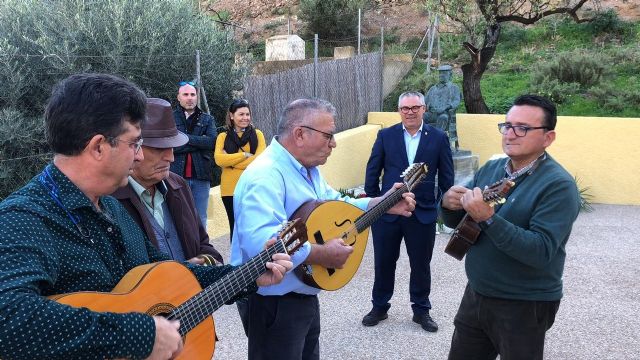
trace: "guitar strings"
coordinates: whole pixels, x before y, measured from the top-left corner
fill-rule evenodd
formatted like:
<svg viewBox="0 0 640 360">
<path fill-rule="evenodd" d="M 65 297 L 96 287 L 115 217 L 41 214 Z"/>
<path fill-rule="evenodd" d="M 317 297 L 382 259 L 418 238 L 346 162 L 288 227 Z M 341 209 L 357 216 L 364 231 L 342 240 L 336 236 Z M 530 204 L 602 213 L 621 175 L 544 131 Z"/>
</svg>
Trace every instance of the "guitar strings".
<svg viewBox="0 0 640 360">
<path fill-rule="evenodd" d="M 283 241 L 279 240 L 275 244 L 248 261 L 245 265 L 241 266 L 226 274 L 220 279 L 206 288 L 196 295 L 175 309 L 167 318 L 181 320 L 180 333 L 183 336 L 218 309 L 266 271 L 265 263 L 270 260 L 275 253 L 286 251 Z"/>
</svg>

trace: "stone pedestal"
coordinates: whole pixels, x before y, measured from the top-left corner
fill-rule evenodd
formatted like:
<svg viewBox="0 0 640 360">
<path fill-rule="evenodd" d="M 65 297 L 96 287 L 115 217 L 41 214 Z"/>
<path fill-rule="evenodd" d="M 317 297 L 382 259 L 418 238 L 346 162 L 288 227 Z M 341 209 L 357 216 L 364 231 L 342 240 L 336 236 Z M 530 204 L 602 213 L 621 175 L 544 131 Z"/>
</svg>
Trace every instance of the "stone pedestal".
<svg viewBox="0 0 640 360">
<path fill-rule="evenodd" d="M 265 40 L 266 44 L 265 55 L 266 61 L 300 60 L 305 60 L 305 43 L 298 35 L 280 35 L 271 37 Z"/>
<path fill-rule="evenodd" d="M 459 150 L 453 154 L 454 174 L 454 185 L 465 185 L 472 181 L 475 174 L 479 167 L 479 155 L 473 155 L 469 150 Z M 437 233 L 449 234 L 454 230 L 442 224 L 438 224 L 437 229 Z M 436 194 L 438 200 L 444 194 Z M 437 183 L 437 176 L 436 178 L 436 185 Z"/>
<path fill-rule="evenodd" d="M 464 185 L 472 181 L 476 171 L 478 170 L 479 164 L 479 155 L 474 155 L 469 151 L 463 150 L 459 150 L 453 154 L 454 171 L 455 175 L 454 182 L 455 185 Z"/>
</svg>

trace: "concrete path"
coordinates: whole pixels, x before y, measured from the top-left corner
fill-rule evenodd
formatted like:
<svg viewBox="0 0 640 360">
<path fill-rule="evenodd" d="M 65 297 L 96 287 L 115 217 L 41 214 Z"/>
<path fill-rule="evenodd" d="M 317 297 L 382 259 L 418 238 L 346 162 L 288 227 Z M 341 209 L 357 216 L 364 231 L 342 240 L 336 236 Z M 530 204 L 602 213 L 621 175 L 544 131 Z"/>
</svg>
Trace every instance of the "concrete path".
<svg viewBox="0 0 640 360">
<path fill-rule="evenodd" d="M 640 284 L 640 207 L 628 206 L 596 205 L 594 212 L 581 214 L 575 224 L 567 249 L 568 256 L 565 272 L 564 297 L 554 325 L 547 335 L 545 359 L 640 359 Z M 453 320 L 466 283 L 463 264 L 442 252 L 449 236 L 438 234 L 432 264 L 432 315 L 441 328 L 436 334 L 428 333 L 412 322 L 408 290 L 409 265 L 406 253 L 401 254 L 396 274 L 396 288 L 388 319 L 371 328 L 362 327 L 360 320 L 370 309 L 370 293 L 373 280 L 373 247 L 370 242 L 358 273 L 348 285 L 336 292 L 324 292 L 320 295 L 322 327 L 321 342 L 321 359 L 446 359 L 453 330 Z M 217 344 L 215 358 L 219 360 L 247 359 L 247 345 L 235 306 L 225 306 L 215 314 L 216 329 L 220 340 Z M 214 239 L 215 246 L 228 258 L 228 238 Z"/>
</svg>

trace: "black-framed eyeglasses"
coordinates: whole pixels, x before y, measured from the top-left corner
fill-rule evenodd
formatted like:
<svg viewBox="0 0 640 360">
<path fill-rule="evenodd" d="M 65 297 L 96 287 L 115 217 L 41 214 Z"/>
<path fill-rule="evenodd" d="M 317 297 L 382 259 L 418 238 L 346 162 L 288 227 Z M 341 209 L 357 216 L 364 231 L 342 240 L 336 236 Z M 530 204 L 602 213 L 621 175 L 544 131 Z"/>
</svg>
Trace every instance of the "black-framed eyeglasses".
<svg viewBox="0 0 640 360">
<path fill-rule="evenodd" d="M 193 81 L 181 81 L 178 83 L 179 85 L 180 86 L 188 85 L 195 86 L 195 82 Z"/>
<path fill-rule="evenodd" d="M 498 129 L 501 134 L 506 135 L 511 128 L 517 137 L 525 137 L 528 131 L 533 130 L 542 129 L 549 130 L 549 127 L 545 126 L 536 127 L 532 127 L 521 125 L 513 125 L 509 123 L 498 123 Z"/>
<path fill-rule="evenodd" d="M 399 110 L 404 114 L 408 114 L 410 111 L 414 113 L 416 113 L 425 105 L 417 105 L 415 106 L 410 107 L 406 106 L 400 107 Z"/>
<path fill-rule="evenodd" d="M 329 133 L 319 130 L 315 129 L 315 128 L 303 125 L 300 125 L 300 127 L 308 129 L 322 134 L 326 140 L 331 141 L 331 140 L 335 140 L 334 134 Z"/>
<path fill-rule="evenodd" d="M 111 140 L 110 141 L 118 142 L 122 142 L 128 144 L 130 148 L 134 149 L 134 154 L 138 154 L 143 144 L 143 137 L 138 140 L 134 142 L 129 141 L 121 139 L 114 137 L 109 137 L 107 138 Z"/>
</svg>

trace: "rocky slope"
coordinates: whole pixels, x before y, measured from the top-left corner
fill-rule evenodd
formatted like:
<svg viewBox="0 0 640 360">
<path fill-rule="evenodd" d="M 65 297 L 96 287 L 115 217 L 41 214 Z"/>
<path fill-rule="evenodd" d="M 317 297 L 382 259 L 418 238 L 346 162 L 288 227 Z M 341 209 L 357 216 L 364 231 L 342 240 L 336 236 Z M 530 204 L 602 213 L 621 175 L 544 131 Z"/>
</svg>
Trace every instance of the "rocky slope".
<svg viewBox="0 0 640 360">
<path fill-rule="evenodd" d="M 242 1 L 232 0 L 208 0 L 206 5 L 202 6 L 212 14 L 220 14 L 223 18 L 228 15 L 228 22 L 235 24 L 236 36 L 245 40 L 258 40 L 274 35 L 287 34 L 288 28 L 291 33 L 298 33 L 303 24 L 296 15 L 298 10 L 299 0 L 246 0 Z M 373 9 L 363 13 L 362 23 L 363 27 L 363 36 L 378 36 L 381 27 L 388 29 L 395 29 L 396 33 L 403 38 L 420 37 L 424 34 L 428 22 L 428 18 L 421 6 L 422 0 L 373 0 Z M 602 9 L 615 9 L 623 20 L 640 21 L 640 0 L 598 0 Z M 584 6 L 587 11 L 594 10 L 594 5 Z"/>
</svg>

